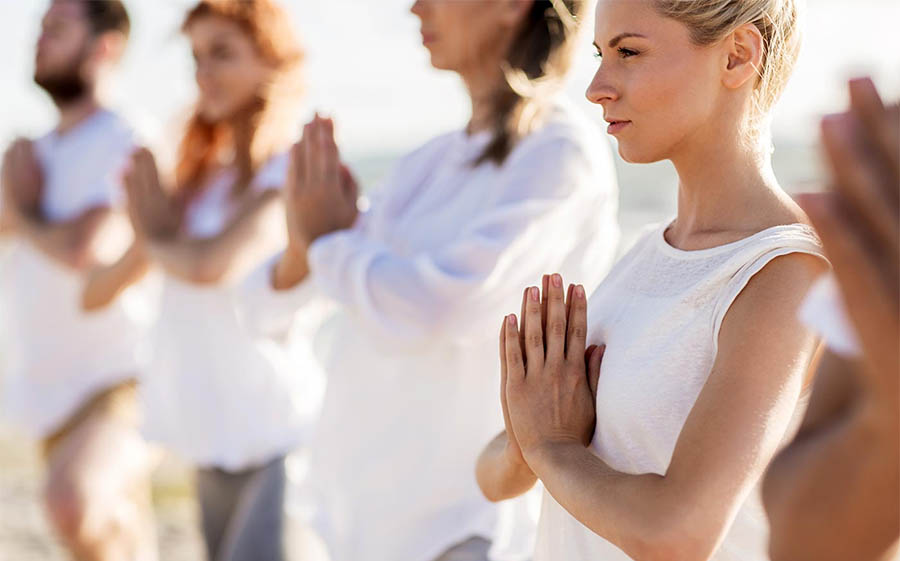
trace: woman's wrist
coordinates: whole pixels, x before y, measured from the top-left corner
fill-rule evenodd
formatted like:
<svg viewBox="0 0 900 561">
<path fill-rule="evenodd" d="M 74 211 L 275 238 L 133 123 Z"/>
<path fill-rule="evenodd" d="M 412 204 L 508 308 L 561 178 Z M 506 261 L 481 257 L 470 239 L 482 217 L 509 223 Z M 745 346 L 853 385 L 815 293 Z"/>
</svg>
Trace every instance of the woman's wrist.
<svg viewBox="0 0 900 561">
<path fill-rule="evenodd" d="M 507 470 L 517 477 L 528 476 L 534 476 L 533 471 L 526 461 L 521 451 L 517 445 L 507 442 L 505 447 L 503 456 L 507 466 Z"/>
<path fill-rule="evenodd" d="M 585 446 L 579 441 L 575 439 L 547 439 L 526 448 L 523 448 L 522 453 L 527 464 L 534 474 L 541 478 L 541 474 L 554 470 L 555 466 L 561 462 L 565 462 L 564 458 L 568 457 L 573 451 L 577 452 L 585 450 Z"/>
</svg>

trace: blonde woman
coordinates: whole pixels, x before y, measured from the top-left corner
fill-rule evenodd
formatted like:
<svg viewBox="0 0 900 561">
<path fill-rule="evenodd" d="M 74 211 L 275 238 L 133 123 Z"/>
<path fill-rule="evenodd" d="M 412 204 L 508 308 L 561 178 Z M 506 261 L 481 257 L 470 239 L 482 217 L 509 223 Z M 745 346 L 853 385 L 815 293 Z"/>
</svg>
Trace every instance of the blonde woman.
<svg viewBox="0 0 900 561">
<path fill-rule="evenodd" d="M 586 96 L 601 106 L 624 159 L 635 163 L 671 160 L 679 176 L 677 217 L 651 230 L 620 260 L 588 302 L 585 288 L 576 285 L 565 298 L 562 278 L 554 274 L 548 287 L 544 329 L 538 288 L 527 291 L 520 325 L 515 315 L 503 320 L 501 357 L 508 418 L 503 444 L 484 451 L 479 468 L 482 490 L 494 500 L 517 495 L 540 479 L 546 488 L 534 560 L 766 560 L 766 523 L 756 485 L 789 429 L 816 344 L 812 333 L 797 320 L 797 308 L 815 278 L 827 269 L 818 242 L 803 213 L 779 186 L 770 165 L 766 118 L 790 74 L 798 47 L 798 13 L 794 0 L 600 0 L 596 16 L 595 43 L 601 63 Z M 521 460 L 503 450 L 521 450 Z"/>
<path fill-rule="evenodd" d="M 150 365 L 139 389 L 145 409 L 145 434 L 197 466 L 197 488 L 209 558 L 215 561 L 280 560 L 286 557 L 286 525 L 283 507 L 286 485 L 285 456 L 303 444 L 312 426 L 322 389 L 319 373 L 313 362 L 281 345 L 256 342 L 244 332 L 232 306 L 232 286 L 285 242 L 281 189 L 287 166 L 285 149 L 298 97 L 302 53 L 284 10 L 272 1 L 203 0 L 190 10 L 182 27 L 192 46 L 200 97 L 181 143 L 174 190 L 163 191 L 152 155 L 144 150 L 135 154 L 125 180 L 138 241 L 122 262 L 96 275 L 86 291 L 85 300 L 100 305 L 152 265 L 165 275 Z"/>
</svg>

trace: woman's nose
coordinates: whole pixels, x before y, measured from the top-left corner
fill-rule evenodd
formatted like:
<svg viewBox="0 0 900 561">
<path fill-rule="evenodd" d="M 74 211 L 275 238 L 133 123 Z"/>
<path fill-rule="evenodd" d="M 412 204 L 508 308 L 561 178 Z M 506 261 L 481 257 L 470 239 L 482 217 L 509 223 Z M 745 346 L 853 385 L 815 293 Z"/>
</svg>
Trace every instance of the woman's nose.
<svg viewBox="0 0 900 561">
<path fill-rule="evenodd" d="M 608 77 L 603 71 L 602 66 L 596 73 L 588 87 L 585 95 L 590 102 L 596 104 L 601 104 L 618 99 L 619 95 L 617 90 L 612 84 Z"/>
</svg>

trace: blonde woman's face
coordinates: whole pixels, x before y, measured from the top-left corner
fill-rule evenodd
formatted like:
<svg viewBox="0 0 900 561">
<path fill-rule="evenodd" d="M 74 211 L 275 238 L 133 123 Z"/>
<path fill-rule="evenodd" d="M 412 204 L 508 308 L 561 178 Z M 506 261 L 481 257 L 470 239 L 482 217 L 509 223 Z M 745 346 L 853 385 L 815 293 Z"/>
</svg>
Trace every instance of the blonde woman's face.
<svg viewBox="0 0 900 561">
<path fill-rule="evenodd" d="M 711 126 L 716 126 L 717 107 L 722 90 L 721 83 L 722 56 L 721 49 L 697 46 L 691 41 L 688 28 L 679 22 L 659 15 L 648 0 L 600 0 L 597 5 L 594 41 L 599 53 L 599 67 L 586 93 L 588 100 L 602 106 L 605 119 L 610 122 L 608 132 L 617 138 L 620 155 L 628 162 L 645 163 L 672 158 L 689 144 L 691 138 Z"/>
<path fill-rule="evenodd" d="M 187 34 L 191 43 L 195 64 L 195 75 L 199 93 L 198 108 L 201 116 L 212 123 L 228 119 L 252 105 L 261 94 L 272 73 L 272 69 L 260 55 L 249 37 L 236 23 L 217 16 L 207 16 L 199 19 L 188 27 Z"/>
<path fill-rule="evenodd" d="M 423 45 L 429 50 L 432 65 L 437 69 L 465 72 L 469 69 L 499 64 L 506 54 L 505 49 L 521 20 L 522 8 L 510 0 L 416 0 L 410 11 L 420 19 Z"/>
</svg>

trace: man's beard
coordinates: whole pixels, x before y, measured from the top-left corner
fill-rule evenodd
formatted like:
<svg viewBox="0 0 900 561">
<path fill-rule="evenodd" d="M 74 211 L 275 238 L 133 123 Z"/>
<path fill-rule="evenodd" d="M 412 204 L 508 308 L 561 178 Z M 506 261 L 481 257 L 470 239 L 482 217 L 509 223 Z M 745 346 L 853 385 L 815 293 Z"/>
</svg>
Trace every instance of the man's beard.
<svg viewBox="0 0 900 561">
<path fill-rule="evenodd" d="M 81 98 L 88 92 L 88 85 L 82 76 L 80 71 L 85 58 L 85 53 L 82 49 L 71 64 L 66 65 L 65 69 L 54 74 L 40 75 L 36 72 L 33 79 L 37 85 L 47 92 L 56 105 L 65 105 Z"/>
<path fill-rule="evenodd" d="M 56 105 L 64 105 L 79 99 L 84 96 L 87 90 L 87 85 L 76 68 L 69 68 L 66 72 L 55 75 L 42 76 L 35 74 L 34 80 L 36 84 L 46 91 L 53 100 Z"/>
</svg>

